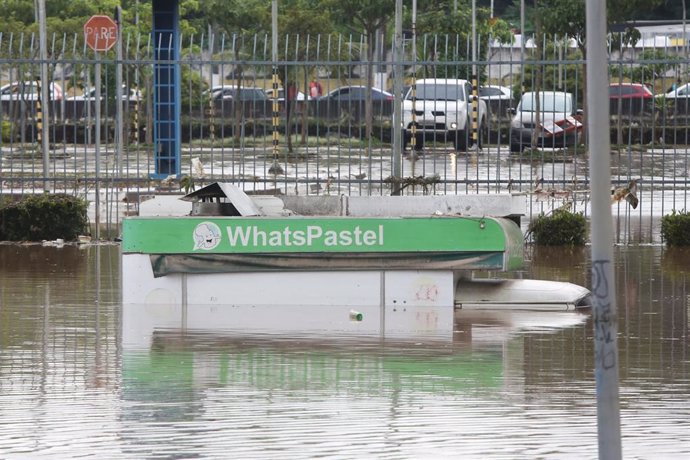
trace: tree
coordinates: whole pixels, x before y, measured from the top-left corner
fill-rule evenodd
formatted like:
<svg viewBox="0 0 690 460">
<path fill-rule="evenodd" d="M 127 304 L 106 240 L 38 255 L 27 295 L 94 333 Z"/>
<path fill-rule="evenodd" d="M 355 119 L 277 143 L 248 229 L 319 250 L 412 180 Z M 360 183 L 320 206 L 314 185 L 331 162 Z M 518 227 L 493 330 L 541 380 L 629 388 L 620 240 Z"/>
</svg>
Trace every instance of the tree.
<svg viewBox="0 0 690 460">
<path fill-rule="evenodd" d="M 269 30 L 267 26 L 270 22 L 270 3 L 263 0 L 207 0 L 204 4 L 204 11 L 214 27 L 230 37 L 243 34 L 241 32 L 250 31 L 257 32 L 263 30 Z M 249 50 L 243 47 L 244 43 L 242 40 L 233 41 L 233 60 L 237 63 L 234 70 L 237 88 L 242 87 L 244 67 L 243 62 Z M 242 105 L 239 101 L 235 101 L 234 106 L 235 123 L 234 132 L 235 141 L 239 142 L 241 134 L 241 128 L 243 121 L 243 114 Z M 209 97 L 213 96 L 209 91 Z"/>
<path fill-rule="evenodd" d="M 345 28 L 357 33 L 364 33 L 366 37 L 366 85 L 367 89 L 365 103 L 365 136 L 367 143 L 367 154 L 371 154 L 369 147 L 373 132 L 373 106 L 371 98 L 371 89 L 373 85 L 373 66 L 376 38 L 377 33 L 383 31 L 394 13 L 393 1 L 385 0 L 323 0 L 322 5 L 328 9 L 334 18 L 340 18 L 344 20 L 342 24 Z"/>
<path fill-rule="evenodd" d="M 278 75 L 287 95 L 289 88 L 299 88 L 300 79 L 303 85 L 304 94 L 308 94 L 308 87 L 309 75 L 315 71 L 313 64 L 307 64 L 314 60 L 318 51 L 317 46 L 314 42 L 307 42 L 306 37 L 313 37 L 328 34 L 333 28 L 329 11 L 321 7 L 317 0 L 285 0 L 279 5 L 280 9 L 278 19 L 279 41 L 279 50 L 285 50 L 284 59 L 296 62 L 305 62 L 305 65 L 283 66 L 278 69 Z M 288 152 L 292 153 L 291 121 L 294 113 L 295 102 L 286 96 L 285 112 L 286 116 L 286 135 Z M 302 111 L 302 125 L 303 141 L 306 141 L 307 111 Z M 294 37 L 293 46 L 288 46 L 288 41 Z M 303 74 L 300 78 L 300 70 Z"/>
<path fill-rule="evenodd" d="M 585 0 L 534 0 L 535 7 L 533 11 L 536 25 L 536 41 L 538 46 L 544 41 L 540 39 L 542 33 L 552 36 L 565 36 L 576 40 L 577 46 L 585 61 L 582 74 L 586 75 L 586 17 Z M 649 11 L 664 0 L 608 0 L 607 9 L 607 20 L 609 25 L 615 22 L 622 22 L 635 17 L 645 11 Z M 636 35 L 630 31 L 627 35 L 627 40 L 632 40 Z M 583 79 L 583 94 L 586 95 L 586 79 Z M 587 112 L 586 101 L 583 105 L 585 115 Z M 541 56 L 540 50 L 537 48 L 537 57 Z"/>
<path fill-rule="evenodd" d="M 470 48 L 472 40 L 472 17 L 471 6 L 468 0 L 463 1 L 455 7 L 456 3 L 445 0 L 439 4 L 433 1 L 427 0 L 420 3 L 417 25 L 417 32 L 419 36 L 427 35 L 434 38 L 441 34 L 450 37 L 451 47 L 444 45 L 439 46 L 436 39 L 428 40 L 430 49 L 418 51 L 423 60 L 431 61 L 470 62 L 472 58 Z M 477 8 L 475 22 L 477 37 L 477 61 L 484 61 L 489 49 L 489 38 L 506 43 L 511 43 L 513 35 L 507 22 L 497 18 L 491 18 L 489 8 Z M 469 78 L 471 70 L 469 65 L 456 65 L 450 66 L 434 66 L 433 73 L 430 68 L 425 72 L 427 76 L 442 78 Z M 478 68 L 478 75 L 485 75 L 481 64 Z M 418 40 L 418 46 L 423 46 L 423 41 Z"/>
<path fill-rule="evenodd" d="M 586 56 L 586 32 L 585 9 L 585 0 L 536 0 L 534 14 L 540 16 L 543 33 L 554 35 L 566 35 L 575 39 L 583 55 Z M 607 11 L 609 25 L 633 19 L 646 12 L 650 12 L 653 8 L 661 4 L 663 0 L 608 0 Z"/>
</svg>

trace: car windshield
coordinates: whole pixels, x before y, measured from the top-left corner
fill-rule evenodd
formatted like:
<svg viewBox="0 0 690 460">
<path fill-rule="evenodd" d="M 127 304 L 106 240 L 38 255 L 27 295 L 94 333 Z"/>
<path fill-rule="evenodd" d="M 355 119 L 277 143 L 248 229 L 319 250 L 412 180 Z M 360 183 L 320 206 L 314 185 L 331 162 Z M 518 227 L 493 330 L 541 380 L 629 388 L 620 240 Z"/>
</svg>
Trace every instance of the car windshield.
<svg viewBox="0 0 690 460">
<path fill-rule="evenodd" d="M 540 93 L 540 110 L 544 112 L 559 112 L 568 113 L 572 112 L 572 102 L 570 97 L 565 93 Z M 529 93 L 522 96 L 519 110 L 525 112 L 536 111 L 535 102 L 536 100 L 535 93 Z"/>
<path fill-rule="evenodd" d="M 241 101 L 246 101 L 267 100 L 267 97 L 264 91 L 259 88 L 240 88 L 239 91 L 235 88 L 222 88 L 213 92 L 213 98 L 225 98 L 234 99 L 236 98 Z"/>
<path fill-rule="evenodd" d="M 240 88 L 239 95 L 239 100 L 245 101 L 252 100 L 262 100 L 266 99 L 266 95 L 261 89 L 255 88 Z"/>
<path fill-rule="evenodd" d="M 460 101 L 464 101 L 464 93 L 462 85 L 432 84 L 421 84 L 416 86 L 416 99 L 421 100 L 437 100 Z M 408 92 L 408 98 L 412 96 Z"/>
<path fill-rule="evenodd" d="M 6 95 L 11 94 L 26 94 L 37 93 L 37 87 L 32 83 L 14 83 L 2 88 L 2 94 Z"/>
</svg>

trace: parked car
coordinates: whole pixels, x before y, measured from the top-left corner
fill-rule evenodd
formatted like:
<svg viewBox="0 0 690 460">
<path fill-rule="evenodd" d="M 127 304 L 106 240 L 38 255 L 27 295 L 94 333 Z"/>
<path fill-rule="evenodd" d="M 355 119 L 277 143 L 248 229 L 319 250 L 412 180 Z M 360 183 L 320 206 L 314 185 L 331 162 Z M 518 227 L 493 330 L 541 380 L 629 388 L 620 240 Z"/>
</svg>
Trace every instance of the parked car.
<svg viewBox="0 0 690 460">
<path fill-rule="evenodd" d="M 366 98 L 367 90 L 366 86 L 343 86 L 333 90 L 318 99 L 321 103 L 326 102 L 364 102 Z M 374 101 L 391 101 L 395 98 L 391 93 L 377 88 L 371 88 L 371 99 Z"/>
<path fill-rule="evenodd" d="M 453 142 L 456 151 L 465 151 L 470 143 L 472 122 L 470 118 L 472 98 L 471 84 L 467 80 L 453 79 L 422 79 L 416 81 L 416 99 L 414 103 L 414 111 L 410 91 L 403 101 L 403 111 L 404 145 L 412 139 L 412 129 L 414 124 L 416 148 L 421 150 L 426 139 L 430 139 Z M 481 147 L 483 133 L 486 126 L 487 109 L 485 101 L 478 99 L 478 147 Z"/>
<path fill-rule="evenodd" d="M 0 88 L 0 100 L 5 101 L 14 100 L 33 101 L 37 101 L 39 98 L 40 87 L 37 81 L 22 81 L 6 84 Z M 64 93 L 62 88 L 58 83 L 52 82 L 50 84 L 50 91 L 49 93 L 51 100 L 62 100 Z"/>
<path fill-rule="evenodd" d="M 539 92 L 528 92 L 523 94 L 517 107 L 512 113 L 510 136 L 510 152 L 521 152 L 524 148 L 532 145 L 532 137 L 536 129 L 536 146 L 541 147 L 562 148 L 580 143 L 583 128 L 580 119 L 581 112 L 575 109 L 574 98 L 571 93 L 555 91 L 543 91 Z M 540 104 L 540 113 L 539 122 L 537 122 L 536 105 L 537 99 Z"/>
<path fill-rule="evenodd" d="M 638 83 L 611 83 L 609 86 L 609 99 L 652 99 L 654 96 L 652 92 L 648 89 L 646 85 Z"/>
<path fill-rule="evenodd" d="M 659 108 L 666 110 L 667 113 L 678 115 L 686 115 L 690 114 L 690 83 L 680 85 L 676 85 L 676 87 L 669 90 L 665 93 L 657 94 L 656 99 Z"/>
<path fill-rule="evenodd" d="M 654 95 L 644 84 L 638 83 L 610 83 L 609 88 L 610 112 L 612 116 L 623 115 L 640 115 L 644 113 L 652 113 L 654 106 Z"/>
<path fill-rule="evenodd" d="M 479 87 L 479 96 L 482 100 L 489 101 L 499 100 L 502 101 L 512 102 L 513 97 L 511 89 L 507 87 L 494 85 L 485 85 Z"/>
<path fill-rule="evenodd" d="M 285 90 L 279 87 L 277 95 L 277 102 L 285 102 Z M 311 98 L 307 96 L 302 92 L 298 91 L 296 95 L 296 101 L 303 101 L 311 99 Z M 273 89 L 271 88 L 264 91 L 268 99 L 273 100 Z"/>
<path fill-rule="evenodd" d="M 485 85 L 479 87 L 479 97 L 486 102 L 491 119 L 495 122 L 499 119 L 509 116 L 508 110 L 514 106 L 513 99 L 513 93 L 511 89 L 505 86 L 493 85 Z"/>
<path fill-rule="evenodd" d="M 671 89 L 665 93 L 659 94 L 655 97 L 663 97 L 667 99 L 676 99 L 680 98 L 687 99 L 690 95 L 690 82 L 682 85 L 678 86 L 674 89 Z"/>
<path fill-rule="evenodd" d="M 126 85 L 122 85 L 122 94 L 123 100 L 136 101 L 141 100 L 141 93 L 138 89 L 133 87 L 128 89 Z M 76 101 L 84 100 L 85 101 L 89 100 L 94 100 L 96 95 L 96 88 L 94 87 L 87 90 L 84 90 L 83 94 L 69 98 L 69 100 Z M 114 91 L 114 89 L 108 90 L 105 88 L 101 88 L 101 98 L 107 97 L 105 95 L 110 95 L 110 91 Z"/>
<path fill-rule="evenodd" d="M 337 119 L 342 120 L 346 119 L 353 123 L 364 123 L 366 112 L 366 104 L 367 86 L 341 86 L 320 97 L 312 100 L 314 101 L 310 106 L 310 111 L 313 116 L 322 119 Z M 386 117 L 392 115 L 394 98 L 393 94 L 378 88 L 371 88 L 371 92 L 372 112 L 374 117 Z"/>
<path fill-rule="evenodd" d="M 235 86 L 223 86 L 212 91 L 212 99 L 217 100 L 230 101 L 228 100 L 247 102 L 267 102 L 268 98 L 264 90 L 258 87 L 242 87 L 238 88 Z"/>
</svg>

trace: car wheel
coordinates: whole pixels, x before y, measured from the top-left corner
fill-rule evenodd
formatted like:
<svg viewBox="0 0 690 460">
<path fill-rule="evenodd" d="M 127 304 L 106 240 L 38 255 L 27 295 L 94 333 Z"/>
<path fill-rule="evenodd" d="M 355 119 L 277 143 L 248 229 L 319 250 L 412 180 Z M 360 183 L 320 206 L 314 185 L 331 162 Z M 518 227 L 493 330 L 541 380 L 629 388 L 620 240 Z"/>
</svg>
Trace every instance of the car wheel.
<svg viewBox="0 0 690 460">
<path fill-rule="evenodd" d="M 478 134 L 478 149 L 482 149 L 485 143 L 488 142 L 489 136 L 489 129 L 488 124 L 485 119 L 484 121 L 480 126 Z"/>
<path fill-rule="evenodd" d="M 416 137 L 415 148 L 416 151 L 419 152 L 423 150 L 424 146 L 424 138 L 423 134 L 418 133 Z"/>
<path fill-rule="evenodd" d="M 511 141 L 510 146 L 510 152 L 513 153 L 522 153 L 523 149 L 523 146 L 519 143 L 515 143 Z"/>
<path fill-rule="evenodd" d="M 455 150 L 459 152 L 462 151 L 467 151 L 468 139 L 468 131 L 456 131 L 454 134 L 454 144 Z"/>
</svg>

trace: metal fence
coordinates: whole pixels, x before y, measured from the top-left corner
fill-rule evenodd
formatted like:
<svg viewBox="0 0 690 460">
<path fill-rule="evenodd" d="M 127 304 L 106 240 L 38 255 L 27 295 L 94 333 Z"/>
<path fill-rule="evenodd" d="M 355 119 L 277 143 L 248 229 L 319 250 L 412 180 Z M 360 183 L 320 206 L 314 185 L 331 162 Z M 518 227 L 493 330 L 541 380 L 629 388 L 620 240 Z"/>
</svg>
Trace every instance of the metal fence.
<svg viewBox="0 0 690 460">
<path fill-rule="evenodd" d="M 586 152 L 583 133 L 577 142 L 558 149 L 546 142 L 524 149 L 510 148 L 516 125 L 510 123 L 523 91 L 564 91 L 572 93 L 576 108 L 584 110 L 584 60 L 574 41 L 556 37 L 505 44 L 480 39 L 483 60 L 468 62 L 470 43 L 453 36 L 425 35 L 403 41 L 403 62 L 392 62 L 393 52 L 382 37 L 373 45 L 373 60 L 366 60 L 368 45 L 363 36 L 282 36 L 278 62 L 271 61 L 271 36 L 181 36 L 181 170 L 196 186 L 216 181 L 231 181 L 249 192 L 312 195 L 390 195 L 394 189 L 404 194 L 524 193 L 527 197 L 526 219 L 563 206 L 589 214 L 588 154 L 609 155 L 615 187 L 638 179 L 640 203 L 634 210 L 627 202 L 613 203 L 618 242 L 658 242 L 660 216 L 688 208 L 688 101 L 680 93 L 664 94 L 670 85 L 687 83 L 688 59 L 677 44 L 657 38 L 640 40 L 637 45 L 610 50 L 610 83 L 640 83 L 612 89 L 610 105 L 612 152 Z M 121 58 L 113 50 L 98 56 L 84 45 L 82 37 L 54 36 L 49 41 L 50 101 L 40 102 L 38 38 L 31 35 L 0 35 L 1 124 L 0 169 L 0 195 L 11 198 L 47 190 L 84 196 L 103 205 L 109 215 L 117 216 L 140 194 L 180 192 L 186 182 L 177 177 L 153 181 L 155 148 L 152 125 L 154 51 L 149 36 L 123 36 Z M 488 105 L 482 148 L 458 151 L 448 139 L 425 139 L 421 151 L 411 148 L 408 136 L 404 151 L 394 152 L 393 110 L 405 94 L 392 94 L 393 73 L 402 70 L 405 90 L 418 78 L 472 79 L 473 64 L 479 69 L 481 99 Z M 279 94 L 280 118 L 272 118 L 273 100 L 264 94 L 272 89 L 273 69 L 284 79 L 294 83 L 294 101 Z M 370 120 L 364 98 L 343 99 L 335 94 L 344 87 L 367 86 L 368 74 L 372 85 L 386 92 L 374 92 Z M 218 96 L 212 89 L 260 88 L 258 95 L 245 98 L 237 95 Z M 49 153 L 41 150 L 41 123 L 48 123 Z M 115 86 L 117 68 L 122 71 L 122 100 L 117 101 Z M 312 99 L 310 81 L 318 80 L 324 95 Z M 101 88 L 100 116 L 97 120 L 93 87 Z M 101 82 L 94 82 L 94 65 L 102 64 Z M 401 176 L 391 173 L 397 157 L 401 163 Z M 651 94 L 625 92 L 645 86 Z"/>
</svg>

